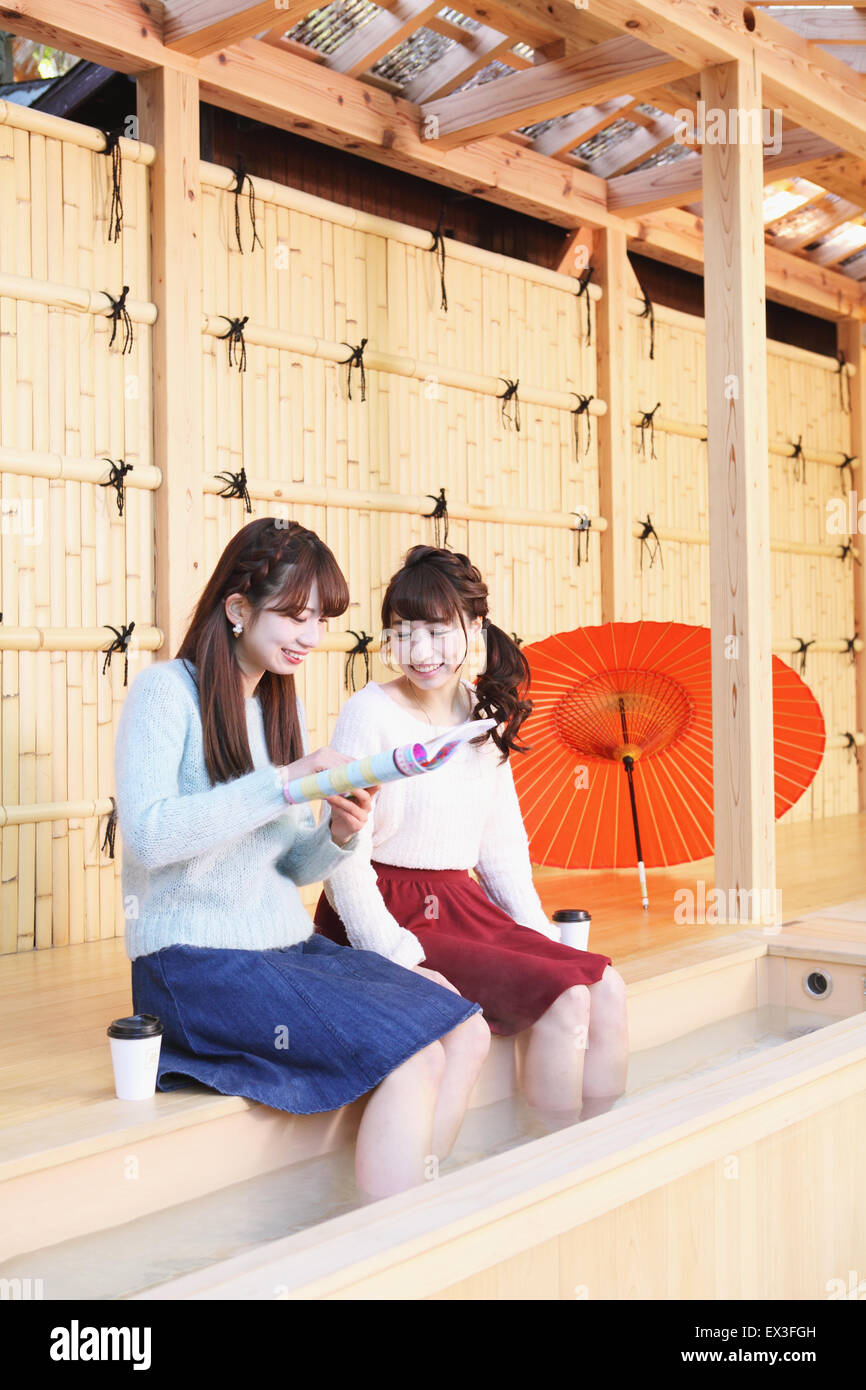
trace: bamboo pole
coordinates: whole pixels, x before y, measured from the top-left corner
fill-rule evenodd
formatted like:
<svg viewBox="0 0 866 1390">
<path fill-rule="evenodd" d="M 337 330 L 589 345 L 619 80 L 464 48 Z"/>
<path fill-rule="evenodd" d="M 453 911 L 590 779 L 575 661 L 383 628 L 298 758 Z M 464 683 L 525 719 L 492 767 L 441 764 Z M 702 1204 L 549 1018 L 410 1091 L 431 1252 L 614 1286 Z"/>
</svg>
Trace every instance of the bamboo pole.
<svg viewBox="0 0 866 1390">
<path fill-rule="evenodd" d="M 0 806 L 0 826 L 34 825 L 41 822 L 77 820 L 103 816 L 111 812 L 112 806 L 111 800 L 106 798 L 94 800 L 86 799 L 73 801 L 11 805 Z"/>
<path fill-rule="evenodd" d="M 769 543 L 770 550 L 775 552 L 841 559 L 842 545 L 801 542 L 780 539 L 771 539 Z M 680 528 L 654 527 L 658 540 L 699 545 L 710 545 L 710 533 Z M 641 523 L 634 523 L 630 531 L 635 538 L 640 538 L 643 529 Z M 860 553 L 855 547 L 849 552 L 856 561 Z"/>
<path fill-rule="evenodd" d="M 14 102 L 0 100 L 0 124 L 16 129 L 30 132 L 74 146 L 101 153 L 105 151 L 106 143 L 103 133 L 95 128 L 54 116 Z M 119 144 L 121 156 L 127 162 L 149 166 L 154 162 L 156 152 L 153 147 L 137 140 L 120 137 Z"/>
<path fill-rule="evenodd" d="M 706 426 L 677 420 L 663 416 L 655 416 L 652 427 L 660 433 L 706 442 Z M 840 469 L 843 463 L 843 450 L 836 451 L 813 449 L 803 445 L 803 455 L 806 461 L 830 465 Z M 769 442 L 768 453 L 784 459 L 792 459 L 791 443 Z M 630 424 L 637 429 L 641 424 L 643 413 L 637 410 L 630 413 Z"/>
<path fill-rule="evenodd" d="M 376 512 L 403 513 L 416 516 L 433 510 L 433 503 L 427 495 L 392 494 L 344 488 L 320 487 L 247 478 L 247 486 L 251 499 L 272 501 L 285 500 L 291 505 L 318 505 L 343 509 Z M 526 526 L 533 525 L 556 529 L 574 529 L 578 518 L 564 513 L 471 504 L 448 499 L 448 513 L 451 520 L 481 521 Z M 202 492 L 217 496 L 225 485 L 218 478 L 205 476 L 202 481 Z M 605 531 L 609 525 L 603 516 L 590 517 L 592 530 Z"/>
<path fill-rule="evenodd" d="M 18 301 L 46 305 L 52 308 L 73 311 L 93 315 L 105 315 L 111 309 L 111 302 L 107 292 L 86 289 L 70 284 L 62 284 L 23 275 L 2 273 L 0 277 L 0 296 Z M 156 306 L 148 302 L 128 299 L 126 307 L 132 322 L 144 325 L 151 325 L 156 322 L 157 313 Z"/>
<path fill-rule="evenodd" d="M 71 628 L 39 628 L 32 626 L 13 626 L 2 623 L 0 627 L 0 650 L 24 652 L 48 651 L 78 653 L 106 651 L 114 637 L 103 627 L 96 626 Z M 130 655 L 133 650 L 156 651 L 163 645 L 164 635 L 158 627 L 136 623 L 128 648 Z M 117 654 L 113 659 L 122 659 L 122 654 Z"/>
<path fill-rule="evenodd" d="M 428 251 L 432 242 L 432 232 L 394 220 L 363 212 L 256 176 L 253 181 L 257 200 L 323 220 L 344 228 L 385 238 L 389 241 Z M 448 262 L 453 261 L 496 270 L 576 296 L 580 288 L 579 281 L 574 277 L 446 237 L 446 283 Z M 200 167 L 201 185 L 224 191 L 231 190 L 235 181 L 234 171 L 202 160 Z M 592 300 L 600 300 L 603 290 L 594 282 L 590 282 L 589 293 Z"/>
<path fill-rule="evenodd" d="M 432 362 L 380 352 L 367 348 L 364 352 L 364 362 L 368 371 L 379 371 L 423 381 L 433 377 L 443 385 L 452 386 L 490 396 L 500 396 L 505 389 L 503 380 L 495 376 L 451 368 Z M 297 334 L 255 323 L 248 323 L 243 330 L 247 344 L 278 348 L 301 355 L 315 357 L 338 364 L 344 364 L 348 354 L 346 343 Z M 569 411 L 574 408 L 576 397 L 571 391 L 557 391 L 521 384 L 518 391 L 521 403 L 531 403 Z M 217 339 L 227 332 L 227 319 L 218 315 L 202 315 L 202 332 Z M 597 417 L 605 413 L 606 403 L 596 398 L 589 406 L 589 412 Z"/>
<path fill-rule="evenodd" d="M 60 480 L 98 484 L 107 482 L 111 466 L 103 457 L 81 458 L 58 453 L 0 447 L 0 474 L 11 474 L 49 480 Z M 160 486 L 162 477 L 160 469 L 151 465 L 137 463 L 124 480 L 124 488 L 154 490 Z"/>
</svg>

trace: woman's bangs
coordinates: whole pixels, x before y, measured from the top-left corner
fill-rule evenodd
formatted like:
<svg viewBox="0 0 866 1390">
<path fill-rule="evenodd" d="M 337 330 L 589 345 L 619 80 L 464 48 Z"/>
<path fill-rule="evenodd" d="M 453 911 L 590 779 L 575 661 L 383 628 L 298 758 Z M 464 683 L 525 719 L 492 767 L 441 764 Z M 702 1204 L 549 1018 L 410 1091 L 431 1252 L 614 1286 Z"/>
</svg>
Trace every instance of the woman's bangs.
<svg viewBox="0 0 866 1390">
<path fill-rule="evenodd" d="M 279 601 L 272 606 L 273 611 L 296 618 L 308 603 L 313 581 L 317 582 L 321 616 L 329 617 L 340 616 L 349 607 L 349 590 L 344 576 L 332 554 L 323 544 L 319 542 L 316 546 L 302 545 L 297 560 L 289 564 Z"/>
<path fill-rule="evenodd" d="M 461 621 L 451 588 L 441 576 L 429 571 L 423 576 L 417 568 L 404 570 L 397 580 L 391 594 L 391 625 L 395 621 L 419 621 L 448 624 Z"/>
</svg>

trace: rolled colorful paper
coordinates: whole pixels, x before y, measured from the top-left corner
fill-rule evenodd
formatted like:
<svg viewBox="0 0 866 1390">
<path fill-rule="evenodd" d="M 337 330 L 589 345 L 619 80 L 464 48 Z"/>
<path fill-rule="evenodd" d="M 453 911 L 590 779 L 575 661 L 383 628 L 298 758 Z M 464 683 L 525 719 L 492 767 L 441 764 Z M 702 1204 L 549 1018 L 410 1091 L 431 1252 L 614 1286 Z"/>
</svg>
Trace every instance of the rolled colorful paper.
<svg viewBox="0 0 866 1390">
<path fill-rule="evenodd" d="M 444 764 L 460 744 L 485 732 L 497 724 L 494 719 L 468 721 L 425 743 L 417 742 L 382 752 L 288 782 L 283 787 L 285 799 L 290 805 L 334 795 L 350 795 L 353 789 L 364 788 L 432 771 Z"/>
</svg>

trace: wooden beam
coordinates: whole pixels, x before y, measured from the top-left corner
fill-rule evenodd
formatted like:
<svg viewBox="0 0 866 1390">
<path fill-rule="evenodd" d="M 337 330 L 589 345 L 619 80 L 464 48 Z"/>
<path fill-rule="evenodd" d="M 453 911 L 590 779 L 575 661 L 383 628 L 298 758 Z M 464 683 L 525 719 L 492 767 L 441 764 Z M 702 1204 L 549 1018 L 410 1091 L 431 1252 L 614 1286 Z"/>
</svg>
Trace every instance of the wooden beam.
<svg viewBox="0 0 866 1390">
<path fill-rule="evenodd" d="M 158 155 L 150 173 L 152 295 L 159 312 L 153 332 L 154 461 L 162 471 L 162 483 L 155 495 L 156 624 L 166 635 L 161 657 L 174 657 L 206 577 L 203 568 L 202 492 L 197 480 L 203 468 L 201 202 L 199 178 L 199 86 L 196 77 L 161 68 L 138 78 L 139 135 L 155 146 Z"/>
<path fill-rule="evenodd" d="M 555 124 L 539 134 L 533 141 L 533 148 L 540 154 L 554 157 L 564 153 L 596 134 L 617 120 L 628 115 L 635 101 L 629 94 L 585 108 L 559 119 Z"/>
<path fill-rule="evenodd" d="M 770 244 L 784 251 L 795 252 L 812 242 L 827 235 L 843 223 L 861 215 L 860 209 L 853 204 L 844 200 L 832 203 L 827 199 L 828 207 L 824 211 L 812 201 L 794 210 L 773 230 L 764 233 L 772 238 Z M 811 222 L 805 217 L 797 218 L 800 212 L 810 214 Z M 808 230 L 801 229 L 804 221 Z"/>
<path fill-rule="evenodd" d="M 798 7 L 773 8 L 772 19 L 811 41 L 823 44 L 845 46 L 866 44 L 866 15 L 853 9 L 841 11 L 830 9 L 819 11 L 811 6 L 808 12 Z"/>
<path fill-rule="evenodd" d="M 483 24 L 478 31 L 466 31 L 469 40 L 455 45 L 405 85 L 403 95 L 409 102 L 420 103 L 445 96 L 466 82 L 496 57 L 501 59 L 514 43 L 514 38 Z"/>
<path fill-rule="evenodd" d="M 382 9 L 364 24 L 353 31 L 328 57 L 328 66 L 341 73 L 352 76 L 359 76 L 412 34 L 443 6 L 435 0 L 394 0 L 389 9 Z"/>
<path fill-rule="evenodd" d="M 763 171 L 760 145 L 730 141 L 704 147 L 706 369 L 709 501 L 715 884 L 725 892 L 748 890 L 752 903 L 775 900 L 775 876 L 770 538 L 767 460 L 767 381 L 763 247 L 753 231 L 761 222 Z M 702 94 L 709 108 L 761 109 L 761 78 L 756 63 L 742 62 L 722 65 L 702 73 Z M 744 920 L 760 921 L 760 913 Z"/>
<path fill-rule="evenodd" d="M 444 185 L 527 213 L 566 228 L 584 225 L 595 227 L 617 223 L 617 216 L 606 211 L 606 183 L 584 172 L 539 155 L 529 148 L 498 137 L 449 154 L 419 137 L 419 108 L 401 99 L 387 95 L 357 81 L 282 52 L 265 43 L 247 39 L 225 55 L 203 58 L 197 66 L 203 100 Z"/>
<path fill-rule="evenodd" d="M 668 206 L 683 206 L 701 195 L 703 161 L 714 144 L 704 143 L 703 154 L 695 153 L 684 155 L 673 163 L 613 178 L 608 182 L 608 207 L 632 216 Z M 837 156 L 839 151 L 826 141 L 808 131 L 795 130 L 783 134 L 781 152 L 763 159 L 763 180 L 768 183 L 795 172 L 805 172 L 822 157 Z M 759 143 L 756 147 L 760 158 L 764 150 Z"/>
<path fill-rule="evenodd" d="M 861 157 L 866 157 L 866 79 L 824 50 L 819 56 L 814 45 L 754 7 L 729 0 L 628 0 L 591 0 L 592 16 L 641 39 L 697 70 L 733 59 L 758 62 L 762 70 L 764 102 L 770 109 L 778 108 L 796 123 Z M 508 9 L 537 21 L 542 15 L 566 37 L 579 37 L 586 11 L 567 0 L 508 0 Z"/>
<path fill-rule="evenodd" d="M 589 170 L 598 176 L 609 179 L 616 176 L 624 176 L 628 171 L 668 146 L 674 141 L 676 133 L 680 128 L 680 123 L 675 117 L 664 114 L 659 118 L 626 134 L 604 153 L 589 161 Z"/>
<path fill-rule="evenodd" d="M 244 0 L 167 0 L 164 7 L 163 40 L 166 48 L 197 58 L 231 46 L 240 40 L 274 28 L 278 21 L 283 24 L 283 32 L 289 30 L 315 8 L 314 0 L 286 0 L 285 4 L 276 5 L 274 0 L 260 0 L 256 3 L 249 3 Z"/>
<path fill-rule="evenodd" d="M 849 450 L 856 458 L 853 475 L 855 481 L 852 493 L 859 508 L 858 525 L 866 532 L 866 508 L 862 505 L 866 495 L 866 382 L 863 375 L 866 370 L 866 350 L 863 343 L 863 325 L 856 320 L 846 319 L 838 325 L 837 342 L 847 361 L 856 365 L 857 374 L 850 378 L 851 400 L 851 439 Z M 866 565 L 859 566 L 854 564 L 852 568 L 852 582 L 854 586 L 854 629 L 862 636 L 866 631 Z M 866 730 L 866 652 L 856 655 L 856 703 L 855 728 L 852 732 Z M 858 799 L 860 812 L 866 811 L 866 750 L 861 750 L 858 777 Z M 829 732 L 845 732 L 845 730 L 833 730 Z"/>
<path fill-rule="evenodd" d="M 645 88 L 679 78 L 690 70 L 689 66 L 654 49 L 638 39 L 623 37 L 595 47 L 585 53 L 546 63 L 532 69 L 422 105 L 422 126 L 426 139 L 447 150 L 519 127 L 573 112 L 577 106 L 592 105 L 627 93 L 635 95 Z"/>
<path fill-rule="evenodd" d="M 835 321 L 851 316 L 866 319 L 866 296 L 862 287 L 846 274 L 813 266 L 808 260 L 765 245 L 765 282 L 767 296 L 780 303 Z M 677 266 L 699 275 L 704 275 L 704 220 L 677 208 L 668 208 L 639 218 L 636 233 L 629 233 L 628 241 L 629 249 L 653 259 Z"/>
<path fill-rule="evenodd" d="M 595 420 L 598 436 L 599 511 L 609 522 L 601 537 L 601 622 L 630 621 L 639 616 L 635 611 L 633 564 L 631 460 L 631 440 L 629 382 L 622 365 L 629 360 L 629 302 L 632 274 L 628 259 L 625 232 L 609 228 L 595 233 L 595 281 L 603 287 L 603 295 L 596 305 L 596 365 L 598 394 L 608 403 L 605 415 Z"/>
</svg>

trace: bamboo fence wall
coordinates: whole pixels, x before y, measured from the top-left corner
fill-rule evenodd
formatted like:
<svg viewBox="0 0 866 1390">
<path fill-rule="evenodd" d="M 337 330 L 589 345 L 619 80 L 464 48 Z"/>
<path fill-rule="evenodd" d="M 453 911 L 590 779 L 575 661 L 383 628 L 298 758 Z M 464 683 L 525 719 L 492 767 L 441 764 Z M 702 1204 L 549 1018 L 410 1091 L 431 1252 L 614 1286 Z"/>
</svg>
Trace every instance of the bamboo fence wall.
<svg viewBox="0 0 866 1390">
<path fill-rule="evenodd" d="M 823 643 L 841 648 L 854 634 L 853 558 L 840 559 L 840 547 L 849 537 L 828 531 L 828 503 L 843 496 L 845 485 L 839 464 L 852 449 L 848 398 L 836 360 L 776 342 L 768 343 L 768 423 L 774 653 L 799 672 L 801 658 L 790 649 L 799 640 L 819 644 L 807 652 L 804 678 L 822 708 L 829 742 L 821 768 L 809 789 L 784 818 L 794 821 L 858 811 L 856 768 L 851 754 L 839 744 L 839 736 L 856 729 L 855 669 L 848 651 L 820 649 Z M 661 538 L 661 556 L 651 564 L 649 550 L 634 539 L 635 616 L 710 626 L 708 482 L 706 443 L 705 347 L 703 319 L 663 307 L 656 309 L 654 356 L 651 360 L 649 324 L 630 314 L 630 375 L 635 419 L 657 406 L 653 460 L 650 433 L 633 427 L 632 476 L 636 524 L 649 515 Z M 807 546 L 824 553 L 798 553 L 787 546 Z M 803 460 L 790 457 L 801 438 Z M 666 530 L 685 533 L 683 540 L 664 535 Z"/>
<path fill-rule="evenodd" d="M 239 200 L 243 253 L 237 248 L 231 171 L 201 164 L 203 415 L 202 456 L 188 461 L 204 492 L 203 572 L 207 576 L 229 538 L 250 518 L 241 499 L 220 497 L 217 473 L 246 471 L 253 515 L 291 516 L 316 530 L 333 550 L 348 579 L 353 604 L 301 677 L 313 746 L 325 742 L 343 701 L 348 628 L 378 634 L 380 598 L 410 545 L 435 541 L 432 500 L 444 487 L 450 510 L 449 545 L 468 554 L 489 582 L 492 619 L 525 640 L 601 620 L 597 415 L 574 436 L 575 394 L 596 395 L 595 322 L 588 342 L 586 301 L 571 278 L 467 247 L 449 247 L 445 265 L 448 311 L 441 309 L 438 265 L 424 233 L 256 179 L 257 245 L 253 251 L 248 198 Z M 163 637 L 153 626 L 154 532 L 151 396 L 147 147 L 123 141 L 123 229 L 118 243 L 108 241 L 110 170 L 99 132 L 0 104 L 0 398 L 2 757 L 2 953 L 123 934 L 120 862 L 100 847 L 113 790 L 113 743 L 123 693 L 122 654 L 102 673 L 108 629 L 135 621 L 128 680 L 158 652 Z M 659 530 L 707 531 L 702 321 L 658 309 L 654 362 L 648 360 L 647 325 L 632 318 L 630 377 L 635 410 L 686 423 L 695 437 L 655 429 L 656 461 L 641 457 L 633 430 L 635 523 L 649 512 Z M 835 378 L 824 359 L 773 346 L 770 365 L 771 436 L 784 454 L 789 431 L 803 432 L 807 480 L 796 484 L 783 457 L 770 455 L 776 534 L 780 539 L 826 544 L 822 504 L 839 490 L 839 470 L 811 461 L 809 449 L 844 450 L 848 441 Z M 774 558 L 776 636 L 835 640 L 854 635 L 851 574 L 838 559 L 779 551 Z M 664 565 L 642 571 L 635 539 L 636 611 L 645 616 L 709 623 L 707 544 L 662 539 Z M 854 675 L 846 655 L 811 651 L 806 671 L 833 734 L 854 727 Z M 834 749 L 794 817 L 856 811 L 856 777 L 844 752 Z M 135 336 L 131 355 L 110 347 L 105 289 L 115 295 L 129 285 Z M 229 365 L 226 320 L 246 317 L 246 372 Z M 594 518 L 587 563 L 577 565 L 572 513 L 583 508 Z M 133 464 L 119 516 L 106 458 Z M 505 379 L 518 380 L 520 430 L 502 418 Z M 366 337 L 366 401 L 361 399 L 360 374 L 340 362 Z M 371 678 L 390 678 L 373 654 Z M 312 907 L 318 885 L 301 892 Z"/>
<path fill-rule="evenodd" d="M 135 322 L 133 352 L 110 351 L 105 289 L 116 298 L 125 284 L 132 299 L 147 302 L 150 285 L 146 151 L 124 141 L 122 236 L 110 243 L 111 160 L 98 151 L 104 143 L 101 133 L 0 103 L 0 644 L 2 648 L 2 704 L 0 704 L 0 782 L 3 807 L 17 807 L 19 823 L 2 829 L 2 885 L 0 885 L 0 952 L 108 937 L 122 931 L 119 866 L 100 850 L 100 819 L 93 813 L 27 821 L 29 807 L 53 802 L 95 803 L 106 810 L 113 790 L 114 730 L 123 698 L 123 657 L 115 657 L 105 675 L 99 651 L 81 649 L 89 640 L 84 630 L 134 621 L 145 630 L 152 620 L 153 574 L 152 493 L 129 487 L 122 518 L 112 488 L 63 477 L 64 460 L 89 460 L 89 466 L 71 472 L 107 479 L 110 467 L 103 459 L 124 460 L 141 471 L 152 463 L 149 327 Z M 18 650 L 22 643 L 45 643 L 54 650 Z M 105 644 L 107 630 L 90 637 L 90 645 Z"/>
</svg>

